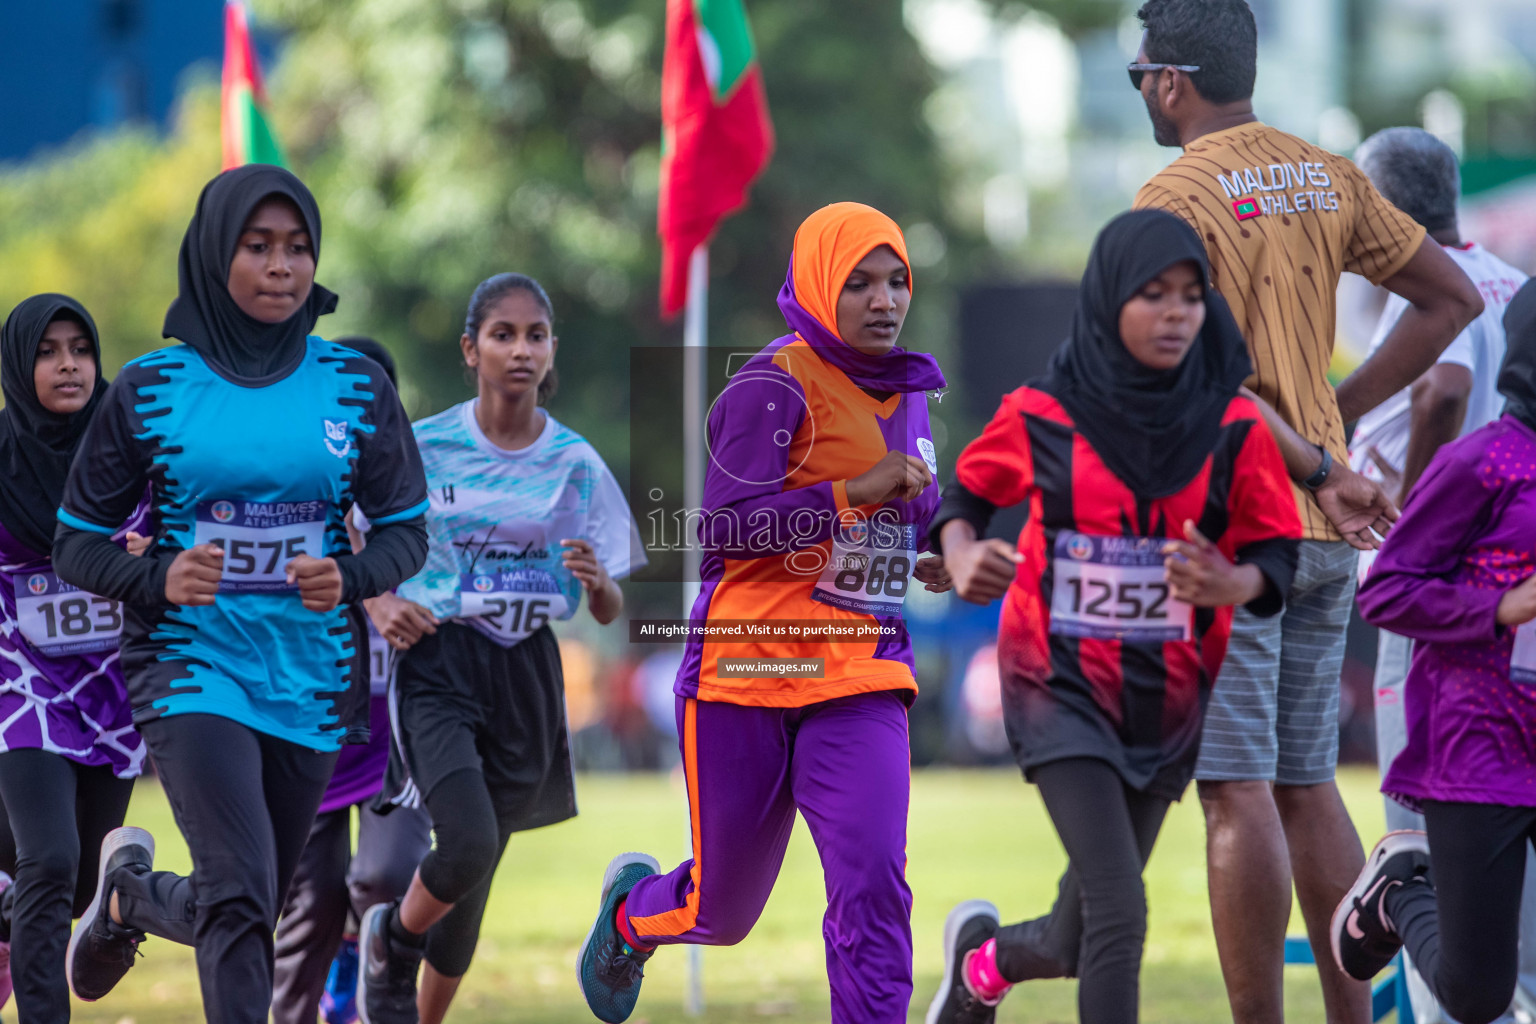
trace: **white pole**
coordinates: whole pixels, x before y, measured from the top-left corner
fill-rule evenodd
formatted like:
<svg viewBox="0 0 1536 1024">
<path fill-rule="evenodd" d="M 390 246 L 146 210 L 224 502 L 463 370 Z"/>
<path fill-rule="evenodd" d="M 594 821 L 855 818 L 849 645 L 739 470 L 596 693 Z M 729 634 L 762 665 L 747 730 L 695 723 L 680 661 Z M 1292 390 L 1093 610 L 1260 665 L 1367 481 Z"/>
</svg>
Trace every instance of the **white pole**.
<svg viewBox="0 0 1536 1024">
<path fill-rule="evenodd" d="M 691 522 L 690 513 L 702 509 L 705 459 L 704 422 L 706 411 L 708 249 L 707 244 L 700 244 L 691 255 L 684 326 L 683 434 L 684 446 L 684 523 Z M 691 1017 L 702 1016 L 704 1009 L 702 946 L 691 944 L 688 948 L 684 1001 L 684 1013 Z M 684 537 L 683 619 L 688 619 L 700 590 L 701 550 L 693 537 Z M 691 814 L 686 848 L 692 856 Z"/>
</svg>

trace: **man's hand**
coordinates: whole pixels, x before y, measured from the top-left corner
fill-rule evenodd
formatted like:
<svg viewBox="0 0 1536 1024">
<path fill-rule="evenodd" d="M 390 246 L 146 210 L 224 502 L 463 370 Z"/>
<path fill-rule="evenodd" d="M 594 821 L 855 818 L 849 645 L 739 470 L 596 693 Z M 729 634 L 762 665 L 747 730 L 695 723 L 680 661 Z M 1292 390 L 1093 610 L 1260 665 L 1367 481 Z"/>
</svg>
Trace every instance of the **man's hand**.
<svg viewBox="0 0 1536 1024">
<path fill-rule="evenodd" d="M 311 611 L 326 612 L 334 610 L 340 602 L 343 583 L 338 564 L 334 558 L 318 558 L 305 554 L 299 554 L 285 565 L 286 579 L 290 585 L 297 584 L 303 606 Z"/>
<path fill-rule="evenodd" d="M 947 592 L 953 589 L 953 581 L 942 556 L 930 556 L 918 560 L 914 568 L 914 578 L 924 584 L 927 591 L 937 593 Z"/>
<path fill-rule="evenodd" d="M 376 630 L 398 651 L 406 651 L 426 634 L 435 634 L 439 620 L 425 607 L 400 597 L 391 592 L 363 601 L 364 606 Z"/>
<path fill-rule="evenodd" d="M 224 551 L 213 544 L 201 544 L 178 552 L 168 571 L 165 586 L 165 596 L 170 603 L 181 606 L 205 606 L 214 604 L 222 574 Z"/>
<path fill-rule="evenodd" d="M 1381 485 L 1353 471 L 1341 461 L 1336 460 L 1326 481 L 1313 493 L 1318 505 L 1350 545 L 1360 550 L 1376 550 L 1381 544 L 1378 535 L 1385 536 L 1399 516 L 1398 508 Z"/>
<path fill-rule="evenodd" d="M 1398 470 L 1383 456 L 1374 444 L 1367 449 L 1367 456 L 1382 477 L 1382 488 L 1391 501 L 1400 508 L 1406 496 L 1403 490 L 1404 475 Z"/>
<path fill-rule="evenodd" d="M 1200 533 L 1193 521 L 1186 520 L 1183 527 L 1187 541 L 1170 541 L 1161 548 L 1165 556 L 1165 578 L 1171 587 L 1173 597 L 1190 605 L 1210 608 L 1248 603 L 1261 595 L 1265 584 L 1262 572 L 1255 566 L 1234 564 L 1208 539 Z"/>
</svg>

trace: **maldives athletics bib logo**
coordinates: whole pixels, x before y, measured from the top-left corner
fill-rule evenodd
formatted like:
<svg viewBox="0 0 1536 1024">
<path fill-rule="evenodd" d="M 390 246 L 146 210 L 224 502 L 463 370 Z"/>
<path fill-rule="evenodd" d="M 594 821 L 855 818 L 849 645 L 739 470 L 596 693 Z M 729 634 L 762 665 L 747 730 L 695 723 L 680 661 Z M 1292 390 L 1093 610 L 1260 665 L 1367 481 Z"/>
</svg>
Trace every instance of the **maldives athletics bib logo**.
<svg viewBox="0 0 1536 1024">
<path fill-rule="evenodd" d="M 230 501 L 224 500 L 214 501 L 211 507 L 211 513 L 215 521 L 221 524 L 226 524 L 233 520 L 235 513 L 235 507 Z"/>
<path fill-rule="evenodd" d="M 1250 196 L 1237 199 L 1232 202 L 1232 206 L 1236 219 L 1241 221 L 1261 216 L 1263 211 L 1256 199 Z"/>
<path fill-rule="evenodd" d="M 45 594 L 48 588 L 48 580 L 43 574 L 33 574 L 28 581 L 28 588 L 32 595 L 39 596 Z"/>
</svg>

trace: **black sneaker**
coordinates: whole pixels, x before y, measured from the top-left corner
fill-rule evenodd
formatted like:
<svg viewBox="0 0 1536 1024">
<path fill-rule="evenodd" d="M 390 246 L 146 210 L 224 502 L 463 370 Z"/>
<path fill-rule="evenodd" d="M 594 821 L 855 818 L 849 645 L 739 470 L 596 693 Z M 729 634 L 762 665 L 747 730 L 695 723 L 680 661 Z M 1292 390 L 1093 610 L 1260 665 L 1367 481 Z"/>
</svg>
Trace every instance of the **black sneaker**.
<svg viewBox="0 0 1536 1024">
<path fill-rule="evenodd" d="M 360 962 L 360 998 L 356 1001 L 361 1024 L 416 1024 L 419 1020 L 417 1005 L 417 973 L 425 947 L 411 947 L 390 936 L 390 922 L 398 907 L 398 903 L 376 904 L 368 909 L 361 922 L 358 942 Z"/>
<path fill-rule="evenodd" d="M 660 872 L 655 858 L 639 853 L 624 853 L 613 859 L 606 870 L 601 889 L 599 910 L 594 923 L 578 952 L 576 963 L 577 978 L 588 1007 L 597 1018 L 609 1024 L 620 1024 L 628 1019 L 635 1007 L 643 978 L 643 966 L 655 950 L 639 951 L 627 943 L 615 925 L 615 912 L 619 903 L 640 879 Z"/>
<path fill-rule="evenodd" d="M 1404 830 L 1388 833 L 1371 852 L 1361 873 L 1333 913 L 1330 932 L 1334 960 L 1341 970 L 1357 980 L 1368 981 L 1387 966 L 1404 944 L 1389 916 L 1383 900 L 1391 890 L 1426 875 L 1429 867 L 1429 849 L 1425 832 Z"/>
<path fill-rule="evenodd" d="M 143 932 L 117 924 L 110 917 L 111 877 L 119 870 L 149 872 L 153 866 L 154 839 L 146 830 L 135 827 L 120 827 L 109 832 L 102 841 L 96 891 L 91 902 L 71 934 L 66 951 L 66 977 L 70 990 L 82 1001 L 94 1001 L 106 996 L 134 964 L 138 945 L 145 937 Z"/>
<path fill-rule="evenodd" d="M 965 979 L 966 964 L 969 954 L 993 937 L 999 926 L 999 915 L 995 906 L 986 900 L 967 900 L 955 906 L 947 916 L 944 928 L 945 970 L 941 987 L 932 1000 L 924 1024 L 992 1024 L 995 1018 L 997 1002 L 987 1003 L 971 990 Z"/>
</svg>

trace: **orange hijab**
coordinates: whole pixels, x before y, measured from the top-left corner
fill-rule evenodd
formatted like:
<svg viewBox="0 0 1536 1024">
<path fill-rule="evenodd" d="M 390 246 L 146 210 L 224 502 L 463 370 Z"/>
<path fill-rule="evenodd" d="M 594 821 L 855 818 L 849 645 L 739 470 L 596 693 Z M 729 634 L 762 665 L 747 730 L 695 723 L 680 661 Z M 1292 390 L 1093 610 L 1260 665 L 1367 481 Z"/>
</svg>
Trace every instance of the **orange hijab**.
<svg viewBox="0 0 1536 1024">
<path fill-rule="evenodd" d="M 837 302 L 850 273 L 872 250 L 887 244 L 907 266 L 910 283 L 911 269 L 904 238 L 898 226 L 886 214 L 864 204 L 845 202 L 825 206 L 808 217 L 797 230 L 789 273 L 777 301 L 791 330 L 862 388 L 905 393 L 943 388 L 946 382 L 938 365 L 931 355 L 894 348 L 882 356 L 868 356 L 842 341 L 837 332 Z"/>
</svg>

